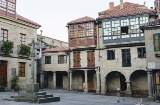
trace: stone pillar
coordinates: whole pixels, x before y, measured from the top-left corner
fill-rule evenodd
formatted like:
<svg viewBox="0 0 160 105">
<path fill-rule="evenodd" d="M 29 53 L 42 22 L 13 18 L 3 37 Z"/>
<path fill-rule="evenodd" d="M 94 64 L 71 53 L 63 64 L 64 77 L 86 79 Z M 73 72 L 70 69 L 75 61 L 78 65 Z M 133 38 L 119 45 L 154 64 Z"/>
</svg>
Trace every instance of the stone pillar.
<svg viewBox="0 0 160 105">
<path fill-rule="evenodd" d="M 99 73 L 99 69 L 96 69 L 96 74 L 97 82 L 97 86 L 96 93 L 99 94 L 100 92 L 100 84 Z"/>
<path fill-rule="evenodd" d="M 88 92 L 88 82 L 87 71 L 83 71 L 85 72 L 85 85 L 84 92 Z"/>
<path fill-rule="evenodd" d="M 72 71 L 69 71 L 69 89 L 71 92 L 72 88 Z"/>
<path fill-rule="evenodd" d="M 127 87 L 127 88 L 125 92 L 127 94 L 131 95 L 132 93 L 131 86 L 131 82 L 130 81 L 126 81 Z"/>
<path fill-rule="evenodd" d="M 56 87 L 56 71 L 54 71 L 53 74 L 53 89 L 57 88 Z"/>
<path fill-rule="evenodd" d="M 149 91 L 148 101 L 154 101 L 153 93 L 152 86 L 152 72 L 151 71 L 147 71 L 148 83 L 148 93 Z"/>
</svg>

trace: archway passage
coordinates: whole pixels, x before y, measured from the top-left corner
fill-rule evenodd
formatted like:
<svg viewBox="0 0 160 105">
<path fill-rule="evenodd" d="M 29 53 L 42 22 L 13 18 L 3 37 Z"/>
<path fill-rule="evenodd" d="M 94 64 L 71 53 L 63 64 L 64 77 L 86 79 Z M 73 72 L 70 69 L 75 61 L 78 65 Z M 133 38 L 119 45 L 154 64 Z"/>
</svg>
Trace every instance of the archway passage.
<svg viewBox="0 0 160 105">
<path fill-rule="evenodd" d="M 125 91 L 127 88 L 126 81 L 125 83 L 126 79 L 125 76 L 121 73 L 117 71 L 113 71 L 109 73 L 106 77 L 106 82 L 107 92 L 116 91 Z"/>
<path fill-rule="evenodd" d="M 143 70 L 137 70 L 133 72 L 130 77 L 131 85 L 133 94 L 136 93 L 134 94 L 139 94 L 144 93 L 145 94 L 146 93 L 147 94 L 148 87 L 147 72 Z"/>
</svg>

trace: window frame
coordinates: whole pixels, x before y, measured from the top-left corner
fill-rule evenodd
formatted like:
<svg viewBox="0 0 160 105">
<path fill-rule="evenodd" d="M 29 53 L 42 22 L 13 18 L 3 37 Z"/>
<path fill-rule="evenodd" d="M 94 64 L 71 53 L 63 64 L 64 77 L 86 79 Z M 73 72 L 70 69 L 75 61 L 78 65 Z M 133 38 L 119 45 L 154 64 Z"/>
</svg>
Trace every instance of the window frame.
<svg viewBox="0 0 160 105">
<path fill-rule="evenodd" d="M 67 55 L 58 55 L 58 64 L 63 64 L 67 63 Z M 65 58 L 65 59 L 64 60 L 64 58 Z"/>
<path fill-rule="evenodd" d="M 51 56 L 45 56 L 45 64 L 51 64 Z"/>
<path fill-rule="evenodd" d="M 21 77 L 25 77 L 25 67 L 26 65 L 25 64 L 27 63 L 23 62 L 19 62 L 19 69 L 18 76 Z M 23 65 L 23 66 L 22 67 L 22 65 Z M 23 69 L 23 70 L 22 71 L 22 69 Z"/>
<path fill-rule="evenodd" d="M 121 49 L 122 53 L 122 67 L 131 67 L 131 50 L 129 49 Z M 128 61 L 129 59 L 129 63 Z"/>
<path fill-rule="evenodd" d="M 20 33 L 20 45 L 25 44 L 26 40 L 26 34 L 24 34 Z"/>
<path fill-rule="evenodd" d="M 1 37 L 0 35 L 1 41 L 6 41 L 8 40 L 8 30 L 6 29 L 1 28 Z M 5 35 L 5 31 L 6 33 L 6 37 L 4 37 Z M 7 40 L 5 40 L 5 39 L 6 39 Z"/>
<path fill-rule="evenodd" d="M 115 50 L 107 50 L 107 60 L 115 60 Z"/>
<path fill-rule="evenodd" d="M 154 51 L 157 52 L 155 51 L 160 51 L 160 33 L 155 33 L 157 34 L 153 34 L 153 39 Z M 156 41 L 155 40 L 155 36 L 158 36 L 158 50 L 156 50 L 156 46 L 155 45 Z"/>
<path fill-rule="evenodd" d="M 146 51 L 145 47 L 139 47 L 141 48 L 137 48 L 138 59 L 139 58 L 145 58 Z"/>
</svg>

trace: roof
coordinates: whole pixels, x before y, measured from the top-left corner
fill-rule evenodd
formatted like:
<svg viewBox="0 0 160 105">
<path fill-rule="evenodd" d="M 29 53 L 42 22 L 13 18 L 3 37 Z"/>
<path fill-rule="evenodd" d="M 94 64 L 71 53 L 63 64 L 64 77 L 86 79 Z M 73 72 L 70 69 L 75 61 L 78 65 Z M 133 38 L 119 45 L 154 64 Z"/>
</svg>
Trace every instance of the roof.
<svg viewBox="0 0 160 105">
<path fill-rule="evenodd" d="M 148 9 L 146 6 L 138 4 L 128 2 L 124 2 L 123 4 L 123 8 L 121 9 L 120 10 L 120 5 L 114 7 L 114 9 L 112 10 L 109 9 L 98 13 L 99 15 L 98 19 L 107 18 L 119 17 L 123 16 L 134 15 L 138 14 L 151 13 L 156 13 L 156 11 L 152 9 Z"/>
<path fill-rule="evenodd" d="M 62 42 L 68 44 L 68 42 L 63 41 L 56 39 L 49 37 L 42 35 L 45 37 L 50 39 L 55 40 L 59 42 Z M 37 34 L 37 36 L 42 36 L 38 34 Z"/>
<path fill-rule="evenodd" d="M 17 20 L 20 20 L 26 22 L 30 24 L 32 24 L 36 26 L 41 27 L 41 25 L 26 18 L 17 14 Z"/>
<path fill-rule="evenodd" d="M 67 23 L 68 25 L 72 24 L 81 23 L 93 21 L 95 21 L 95 19 L 87 16 L 80 18 L 69 22 Z"/>
<path fill-rule="evenodd" d="M 146 28 L 159 26 L 160 28 L 160 19 L 158 19 L 144 24 L 141 26 L 139 27 L 142 28 Z"/>
<path fill-rule="evenodd" d="M 61 47 L 52 48 L 44 50 L 43 53 L 56 52 L 63 52 L 68 50 L 69 48 L 61 46 Z"/>
</svg>

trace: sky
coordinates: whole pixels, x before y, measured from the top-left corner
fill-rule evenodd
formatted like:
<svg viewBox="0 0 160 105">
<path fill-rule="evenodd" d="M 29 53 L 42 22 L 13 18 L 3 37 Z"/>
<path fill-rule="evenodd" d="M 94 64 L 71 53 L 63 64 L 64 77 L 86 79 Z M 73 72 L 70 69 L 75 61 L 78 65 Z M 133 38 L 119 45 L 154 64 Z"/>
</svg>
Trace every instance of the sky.
<svg viewBox="0 0 160 105">
<path fill-rule="evenodd" d="M 40 30 L 43 30 L 42 35 L 52 38 L 67 42 L 68 42 L 68 31 L 66 26 L 68 22 L 86 16 L 88 16 L 96 19 L 98 16 L 98 12 L 100 12 L 109 9 L 109 3 L 113 1 L 115 6 L 120 4 L 120 0 L 17 0 L 17 12 L 18 14 L 27 18 L 41 25 L 42 27 L 36 31 L 38 32 L 36 33 L 40 34 Z M 125 2 L 129 2 L 141 4 L 143 5 L 145 1 L 146 3 L 147 8 L 154 7 L 154 0 L 122 0 Z"/>
</svg>

